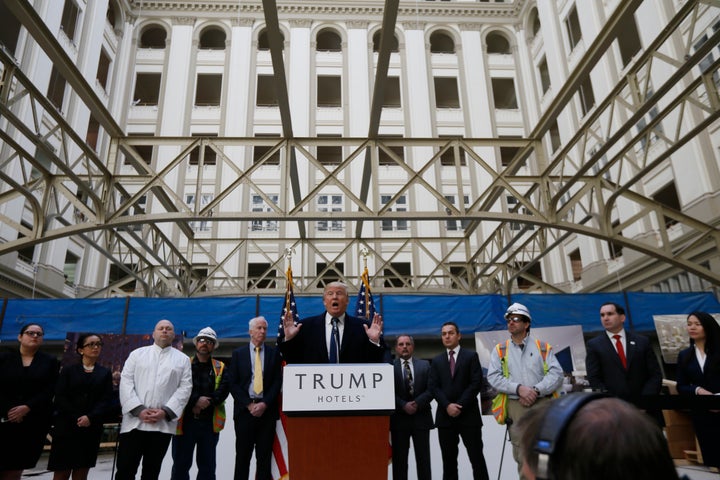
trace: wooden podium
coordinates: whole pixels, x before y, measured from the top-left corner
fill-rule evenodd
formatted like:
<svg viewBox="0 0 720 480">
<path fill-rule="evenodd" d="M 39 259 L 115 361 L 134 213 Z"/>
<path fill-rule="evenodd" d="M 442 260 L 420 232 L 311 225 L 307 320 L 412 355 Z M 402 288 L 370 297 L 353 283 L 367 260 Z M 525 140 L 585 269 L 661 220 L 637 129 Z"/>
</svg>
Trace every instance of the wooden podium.
<svg viewBox="0 0 720 480">
<path fill-rule="evenodd" d="M 333 417 L 288 417 L 286 433 L 288 442 L 290 479 L 295 480 L 316 480 L 340 478 L 350 480 L 354 479 L 361 480 L 386 479 L 388 475 L 389 447 L 389 416 L 335 416 Z"/>
<path fill-rule="evenodd" d="M 289 365 L 285 367 L 283 386 L 283 409 L 287 415 L 286 432 L 288 444 L 289 477 L 293 480 L 319 480 L 339 478 L 350 480 L 374 480 L 387 479 L 390 453 L 389 446 L 389 414 L 394 410 L 394 391 L 393 366 L 388 364 L 343 364 L 339 365 Z"/>
</svg>

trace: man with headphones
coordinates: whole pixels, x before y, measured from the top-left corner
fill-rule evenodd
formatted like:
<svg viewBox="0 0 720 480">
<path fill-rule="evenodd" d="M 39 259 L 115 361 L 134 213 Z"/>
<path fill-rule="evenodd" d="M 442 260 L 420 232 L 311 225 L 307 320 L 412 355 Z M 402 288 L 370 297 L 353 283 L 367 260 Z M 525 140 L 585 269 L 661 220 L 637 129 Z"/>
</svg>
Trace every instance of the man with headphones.
<svg viewBox="0 0 720 480">
<path fill-rule="evenodd" d="M 507 395 L 506 406 L 506 422 L 509 426 L 516 422 L 531 409 L 555 396 L 559 396 L 559 391 L 563 382 L 563 371 L 549 344 L 533 337 L 530 333 L 531 316 L 528 308 L 519 303 L 514 303 L 506 310 L 505 317 L 510 339 L 497 345 L 490 354 L 490 362 L 487 374 L 487 380 L 499 393 Z M 520 437 L 511 428 L 510 436 L 513 447 L 513 456 L 517 463 L 521 479 L 525 479 L 521 470 L 522 463 L 520 455 Z"/>
<path fill-rule="evenodd" d="M 678 480 L 678 474 L 661 429 L 648 417 L 628 402 L 599 393 L 579 392 L 569 394 L 551 402 L 546 402 L 529 412 L 513 427 L 520 441 L 520 449 L 523 477 L 530 480 L 541 479 L 568 480 Z"/>
</svg>

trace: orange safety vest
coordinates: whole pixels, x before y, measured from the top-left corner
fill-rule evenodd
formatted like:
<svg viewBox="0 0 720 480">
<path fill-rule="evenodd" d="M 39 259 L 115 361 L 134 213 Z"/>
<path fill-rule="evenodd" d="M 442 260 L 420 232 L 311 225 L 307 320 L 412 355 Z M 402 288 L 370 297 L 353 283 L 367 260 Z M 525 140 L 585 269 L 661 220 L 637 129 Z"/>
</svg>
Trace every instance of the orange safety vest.
<svg viewBox="0 0 720 480">
<path fill-rule="evenodd" d="M 492 412 L 498 424 L 505 424 L 507 416 L 507 393 L 499 393 L 493 398 L 492 407 Z M 496 350 L 501 363 L 502 371 L 504 377 L 509 378 L 509 372 L 505 355 L 509 347 L 510 341 L 509 339 L 503 344 L 499 342 L 496 346 Z M 535 342 L 543 361 L 543 371 L 546 375 L 549 368 L 546 361 L 548 353 L 552 347 L 547 343 L 536 339 Z M 553 398 L 558 398 L 561 394 L 557 391 L 552 394 Z"/>
</svg>

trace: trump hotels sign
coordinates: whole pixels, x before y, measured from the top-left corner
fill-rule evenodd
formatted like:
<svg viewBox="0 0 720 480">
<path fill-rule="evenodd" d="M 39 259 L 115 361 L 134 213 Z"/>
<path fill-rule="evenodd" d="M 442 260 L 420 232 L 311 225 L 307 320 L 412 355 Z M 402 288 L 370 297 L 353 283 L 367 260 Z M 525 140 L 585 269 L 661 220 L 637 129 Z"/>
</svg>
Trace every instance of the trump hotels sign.
<svg viewBox="0 0 720 480">
<path fill-rule="evenodd" d="M 283 376 L 283 411 L 287 414 L 309 415 L 368 414 L 390 414 L 394 409 L 394 392 L 393 365 L 381 364 L 301 364 L 285 366 Z"/>
</svg>

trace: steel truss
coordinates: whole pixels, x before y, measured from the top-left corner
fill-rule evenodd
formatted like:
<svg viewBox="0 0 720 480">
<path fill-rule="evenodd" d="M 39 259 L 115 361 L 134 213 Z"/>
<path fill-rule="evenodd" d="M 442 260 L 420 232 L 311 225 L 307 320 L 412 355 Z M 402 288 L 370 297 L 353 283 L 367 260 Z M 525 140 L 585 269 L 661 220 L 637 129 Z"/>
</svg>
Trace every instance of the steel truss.
<svg viewBox="0 0 720 480">
<path fill-rule="evenodd" d="M 278 93 L 284 136 L 278 139 L 204 137 L 172 138 L 126 136 L 26 1 L 9 7 L 60 70 L 111 139 L 108 156 L 101 159 L 25 76 L 12 57 L 2 50 L 2 84 L 0 88 L 0 181 L 0 213 L 13 202 L 24 202 L 28 223 L 0 214 L 0 220 L 20 232 L 19 238 L 0 243 L 0 256 L 37 244 L 71 236 L 99 252 L 127 276 L 89 294 L 98 297 L 119 294 L 129 285 L 146 296 L 193 296 L 284 291 L 285 252 L 293 248 L 297 257 L 321 260 L 327 268 L 315 274 L 307 264 L 295 276 L 296 292 L 315 292 L 329 274 L 355 284 L 335 263 L 366 249 L 374 267 L 373 283 L 389 292 L 512 293 L 519 278 L 532 290 L 551 292 L 571 291 L 571 285 L 550 284 L 532 273 L 535 264 L 548 260 L 571 236 L 589 236 L 621 246 L 627 254 L 615 274 L 627 288 L 640 287 L 685 270 L 718 286 L 720 275 L 708 262 L 717 258 L 720 235 L 717 216 L 707 219 L 667 208 L 644 194 L 644 178 L 668 163 L 673 154 L 717 125 L 720 102 L 716 81 L 720 59 L 700 73 L 696 66 L 720 40 L 720 30 L 696 50 L 691 49 L 697 17 L 719 7 L 694 0 L 686 3 L 665 30 L 632 64 L 612 92 L 588 114 L 573 137 L 548 158 L 548 132 L 560 115 L 575 115 L 573 98 L 581 82 L 604 57 L 615 40 L 621 19 L 635 11 L 640 1 L 622 2 L 527 139 L 420 138 L 386 139 L 377 136 L 383 91 L 375 90 L 367 138 L 296 138 L 292 132 L 286 90 Z M 263 0 L 277 85 L 285 85 L 275 1 Z M 317 210 L 319 196 L 340 191 L 346 202 L 341 212 Z M 470 205 L 454 204 L 446 199 L 442 181 L 450 175 L 457 179 L 458 197 L 470 196 Z M 343 156 L 339 164 L 322 163 L 314 152 L 325 146 L 342 146 Z M 384 85 L 391 43 L 382 41 L 375 85 Z M 378 204 L 384 177 L 390 170 L 399 187 L 388 203 Z M 137 152 L 141 145 L 165 152 L 161 168 L 155 168 Z M 410 252 L 414 264 L 411 278 L 393 269 L 394 258 Z M 581 291 L 617 290 L 616 279 L 608 275 L 583 287 Z M 187 205 L 177 186 L 177 177 L 197 185 L 194 204 Z M 399 2 L 387 1 L 382 29 L 393 32 Z M 250 255 L 263 258 L 270 268 L 251 277 L 244 268 Z M 495 158 L 502 146 L 519 151 L 508 167 L 498 169 Z M 248 203 L 251 195 L 260 196 L 271 211 L 253 212 Z M 203 185 L 216 185 L 212 201 L 202 203 Z M 282 183 L 268 187 L 267 169 L 276 169 Z M 408 231 L 388 232 L 382 226 L 407 221 Z M 29 104 L 33 121 L 23 121 L 14 112 Z M 407 212 L 394 210 L 407 197 L 424 199 L 410 204 Z M 317 227 L 334 223 L 343 227 L 338 233 Z M 253 160 L 254 147 L 268 148 L 263 157 Z M 633 214 L 618 221 L 617 205 Z M 641 129 L 636 128 L 652 109 L 655 114 Z M 253 226 L 276 225 L 275 230 L 253 231 Z M 464 228 L 449 232 L 446 222 L 456 222 Z M 197 151 L 197 164 L 189 162 L 189 154 Z M 51 137 L 60 149 L 50 147 Z"/>
</svg>

